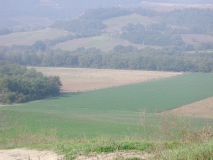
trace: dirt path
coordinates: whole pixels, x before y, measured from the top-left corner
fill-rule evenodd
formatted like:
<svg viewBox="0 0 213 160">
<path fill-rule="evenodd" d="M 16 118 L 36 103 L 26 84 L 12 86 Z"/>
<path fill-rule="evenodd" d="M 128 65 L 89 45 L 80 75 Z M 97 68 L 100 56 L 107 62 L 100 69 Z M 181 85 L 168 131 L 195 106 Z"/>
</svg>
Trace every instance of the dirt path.
<svg viewBox="0 0 213 160">
<path fill-rule="evenodd" d="M 90 154 L 86 156 L 80 156 L 75 159 L 77 160 L 110 160 L 131 158 L 135 158 L 146 159 L 154 156 L 151 154 L 146 153 L 138 151 L 119 151 L 119 152 L 104 154 L 99 154 L 97 155 L 93 153 L 94 154 Z"/>
<path fill-rule="evenodd" d="M 14 149 L 10 150 L 0 150 L 0 160 L 30 160 L 28 159 L 33 160 L 62 160 L 62 156 L 58 156 L 58 155 L 51 151 L 39 151 L 35 150 L 19 149 Z"/>
<path fill-rule="evenodd" d="M 55 153 L 51 151 L 42 151 L 23 149 L 12 149 L 10 150 L 0 150 L 0 160 L 42 160 L 63 160 L 63 156 L 60 156 Z M 76 158 L 76 160 L 112 160 L 116 159 L 133 158 L 148 159 L 146 158 L 154 157 L 152 156 L 154 155 L 143 152 L 137 151 L 117 151 L 119 152 L 104 154 L 99 154 L 91 153 L 87 155 L 81 155 Z"/>
<path fill-rule="evenodd" d="M 7 106 L 5 105 L 0 103 L 0 107 Z"/>
<path fill-rule="evenodd" d="M 180 107 L 169 111 L 166 111 L 166 113 L 176 114 L 180 115 L 195 116 L 205 117 L 209 118 L 213 118 L 213 97 L 212 97 L 199 101 L 186 105 Z"/>
</svg>

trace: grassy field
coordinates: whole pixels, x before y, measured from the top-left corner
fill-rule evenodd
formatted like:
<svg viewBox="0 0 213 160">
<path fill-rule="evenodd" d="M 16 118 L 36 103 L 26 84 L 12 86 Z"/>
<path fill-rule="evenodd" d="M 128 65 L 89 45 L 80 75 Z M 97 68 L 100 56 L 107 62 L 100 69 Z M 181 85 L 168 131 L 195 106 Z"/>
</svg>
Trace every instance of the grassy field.
<svg viewBox="0 0 213 160">
<path fill-rule="evenodd" d="M 84 135 L 90 137 L 96 136 L 102 134 L 117 136 L 121 135 L 125 136 L 131 133 L 136 133 L 139 127 L 139 116 L 142 110 L 145 108 L 147 113 L 155 113 L 164 110 L 168 110 L 203 99 L 213 96 L 212 86 L 213 87 L 211 79 L 213 78 L 213 74 L 193 73 L 167 79 L 148 82 L 143 83 L 93 91 L 78 93 L 68 94 L 55 98 L 23 104 L 3 107 L 0 108 L 1 113 L 7 117 L 3 120 L 2 124 L 8 124 L 6 128 L 14 131 L 21 126 L 28 128 L 33 131 L 43 128 L 56 128 L 60 137 L 66 136 L 71 137 Z"/>
<path fill-rule="evenodd" d="M 0 45 L 4 45 L 8 46 L 15 45 L 31 45 L 36 41 L 38 40 L 53 39 L 58 37 L 67 35 L 69 33 L 62 31 L 64 30 L 52 29 L 45 29 L 41 30 L 37 30 L 35 31 L 23 32 L 13 33 L 8 35 L 4 35 L 0 36 Z"/>
<path fill-rule="evenodd" d="M 153 23 L 157 23 L 157 20 L 155 18 L 151 18 L 143 16 L 136 14 L 130 14 L 132 15 L 122 16 L 118 17 L 109 19 L 104 21 L 104 25 L 105 24 L 109 27 L 106 30 L 111 33 L 118 33 L 122 31 L 122 27 L 123 27 L 130 23 L 135 24 L 141 24 L 145 25 L 145 26 L 150 24 Z"/>
<path fill-rule="evenodd" d="M 86 154 L 93 152 L 99 153 L 106 152 L 117 152 L 119 150 L 136 150 L 150 152 L 163 159 L 167 157 L 174 159 L 175 155 L 180 155 L 184 157 L 188 156 L 193 158 L 195 154 L 189 151 L 192 146 L 197 149 L 198 156 L 207 156 L 211 155 L 211 141 L 205 141 L 204 136 L 210 137 L 208 127 L 191 134 L 191 128 L 201 128 L 208 124 L 213 127 L 213 119 L 198 117 L 178 117 L 170 115 L 155 113 L 163 110 L 167 110 L 187 104 L 209 97 L 213 96 L 212 83 L 213 74 L 195 73 L 190 73 L 179 76 L 136 84 L 85 92 L 74 93 L 61 95 L 60 97 L 53 98 L 21 104 L 0 107 L 0 148 L 5 148 L 24 147 L 40 149 L 42 150 L 47 149 L 55 150 L 66 155 L 67 159 L 74 159 L 79 153 Z M 184 138 L 186 142 L 182 143 L 180 139 Z M 173 152 L 167 150 L 172 150 Z"/>
<path fill-rule="evenodd" d="M 146 47 L 161 48 L 161 47 L 136 44 L 126 41 L 120 38 L 119 35 L 121 31 L 123 26 L 127 25 L 129 23 L 133 23 L 135 24 L 139 23 L 145 25 L 158 22 L 154 19 L 142 16 L 136 14 L 132 14 L 132 15 L 118 17 L 110 19 L 104 21 L 104 25 L 105 24 L 108 26 L 106 30 L 108 32 L 99 36 L 87 38 L 83 38 L 72 40 L 66 42 L 60 43 L 55 46 L 55 48 L 60 48 L 66 50 L 75 50 L 76 48 L 84 46 L 85 48 L 89 48 L 94 47 L 101 49 L 103 51 L 108 51 L 113 49 L 115 45 L 119 45 L 130 46 L 128 45 L 134 46 L 140 49 L 142 49 Z"/>
<path fill-rule="evenodd" d="M 82 47 L 89 48 L 93 47 L 101 49 L 103 51 L 107 52 L 113 49 L 116 45 L 131 46 L 137 47 L 138 49 L 142 49 L 147 47 L 156 48 L 154 49 L 158 49 L 162 48 L 158 46 L 153 46 L 137 44 L 134 44 L 128 41 L 122 39 L 118 36 L 113 34 L 114 33 L 106 33 L 99 36 L 87 38 L 84 38 L 76 39 L 61 43 L 57 44 L 54 48 L 60 48 L 64 50 L 74 50 L 78 48 L 78 47 Z"/>
</svg>

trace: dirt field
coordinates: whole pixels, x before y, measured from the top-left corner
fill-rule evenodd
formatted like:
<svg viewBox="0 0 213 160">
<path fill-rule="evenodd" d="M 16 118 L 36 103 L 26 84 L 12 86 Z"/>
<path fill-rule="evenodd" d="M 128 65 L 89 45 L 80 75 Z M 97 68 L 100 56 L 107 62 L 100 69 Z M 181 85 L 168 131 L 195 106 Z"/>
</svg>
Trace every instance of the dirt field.
<svg viewBox="0 0 213 160">
<path fill-rule="evenodd" d="M 35 150 L 19 149 L 13 149 L 9 150 L 0 150 L 0 160 L 42 160 L 62 160 L 64 156 L 60 156 L 50 151 L 39 151 Z M 87 155 L 82 155 L 77 157 L 76 160 L 112 160 L 117 159 L 132 158 L 136 158 L 145 159 L 149 158 L 153 156 L 152 154 L 145 153 L 137 151 L 118 151 L 120 152 L 104 154 L 99 154 L 91 153 Z"/>
<path fill-rule="evenodd" d="M 204 42 L 211 42 L 212 44 L 213 40 L 213 37 L 208 35 L 204 35 L 192 34 L 183 34 L 181 35 L 184 42 L 191 44 L 196 44 Z"/>
<path fill-rule="evenodd" d="M 99 89 L 117 86 L 130 84 L 137 83 L 154 80 L 157 79 L 166 78 L 174 76 L 180 75 L 183 73 L 167 72 L 143 71 L 129 70 L 122 70 L 100 69 L 96 69 L 68 68 L 58 68 L 40 67 L 36 67 L 35 69 L 45 74 L 46 75 L 55 75 L 59 76 L 61 80 L 63 85 L 62 88 L 62 92 L 80 92 Z"/>
<path fill-rule="evenodd" d="M 155 3 L 143 1 L 142 3 L 141 1 L 142 6 L 144 4 L 148 5 L 147 4 L 154 8 L 157 11 L 171 11 L 177 9 L 192 8 L 206 9 L 210 8 L 211 9 L 213 8 L 213 4 L 189 4 L 185 3 L 187 4 L 171 3 Z"/>
<path fill-rule="evenodd" d="M 60 160 L 60 159 L 62 160 L 62 156 L 59 156 L 54 153 L 55 152 L 47 151 L 39 151 L 35 150 L 19 149 L 14 149 L 10 150 L 0 150 L 0 160 Z"/>
<path fill-rule="evenodd" d="M 213 118 L 213 97 L 212 97 L 196 102 L 183 106 L 180 107 L 169 111 L 166 111 L 166 113 L 177 114 L 181 115 L 194 116 L 205 117 L 209 118 Z"/>
</svg>

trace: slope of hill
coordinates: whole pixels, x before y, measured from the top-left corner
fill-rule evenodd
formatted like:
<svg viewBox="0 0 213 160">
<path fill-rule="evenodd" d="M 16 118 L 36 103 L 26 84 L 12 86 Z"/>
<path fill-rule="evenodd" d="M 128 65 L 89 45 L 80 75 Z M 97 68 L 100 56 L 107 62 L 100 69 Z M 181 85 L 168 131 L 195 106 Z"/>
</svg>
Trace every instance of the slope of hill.
<svg viewBox="0 0 213 160">
<path fill-rule="evenodd" d="M 68 35 L 68 33 L 62 30 L 56 29 L 44 29 L 40 30 L 25 32 L 21 32 L 13 33 L 8 35 L 4 35 L 0 36 L 0 45 L 8 46 L 17 45 L 32 45 L 35 41 L 40 40 L 53 39 L 59 37 Z"/>
</svg>

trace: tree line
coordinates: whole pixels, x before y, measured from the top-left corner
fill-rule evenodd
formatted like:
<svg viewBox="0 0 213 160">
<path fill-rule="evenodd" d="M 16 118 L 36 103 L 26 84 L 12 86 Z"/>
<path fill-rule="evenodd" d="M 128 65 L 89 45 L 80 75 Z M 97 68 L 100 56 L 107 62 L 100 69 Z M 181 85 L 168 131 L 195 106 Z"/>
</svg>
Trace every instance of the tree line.
<svg viewBox="0 0 213 160">
<path fill-rule="evenodd" d="M 45 76 L 40 72 L 38 72 L 34 69 L 28 69 L 25 67 L 15 64 L 10 63 L 5 61 L 0 61 L 0 102 L 3 103 L 18 103 L 41 99 L 47 97 L 51 96 L 55 96 L 59 94 L 61 85 L 60 78 L 56 76 L 48 76 L 50 77 Z"/>
<path fill-rule="evenodd" d="M 131 24 L 131 23 L 126 26 L 123 27 L 122 30 L 123 31 L 120 36 L 121 38 L 129 41 L 136 44 L 150 45 L 161 46 L 174 46 L 179 47 L 183 45 L 184 45 L 184 43 L 180 35 L 181 34 L 172 34 L 171 32 L 172 28 L 163 23 L 155 24 L 153 24 L 146 26 L 139 24 Z"/>
<path fill-rule="evenodd" d="M 148 48 L 141 50 L 131 46 L 125 46 L 119 45 L 114 47 L 111 51 L 107 52 L 103 52 L 99 49 L 95 48 L 90 48 L 86 49 L 83 47 L 78 48 L 73 51 L 66 51 L 59 49 L 52 49 L 48 48 L 44 51 L 40 50 L 36 50 L 31 46 L 20 46 L 4 47 L 0 47 L 0 60 L 6 60 L 12 63 L 17 63 L 21 65 L 33 66 L 72 67 L 97 68 L 125 69 L 146 70 L 169 71 L 188 72 L 186 71 L 195 72 L 213 72 L 213 53 L 205 52 L 199 52 L 192 54 L 187 54 L 184 50 L 180 50 L 180 48 L 174 47 L 165 47 L 162 49 L 156 49 Z"/>
<path fill-rule="evenodd" d="M 176 10 L 166 13 L 162 16 L 163 18 L 163 22 L 165 22 L 167 24 L 172 24 L 174 25 L 185 26 L 187 29 L 184 31 L 188 33 L 200 34 L 204 34 L 213 35 L 213 30 L 212 32 L 213 24 L 213 10 L 211 9 L 203 9 L 189 8 L 191 9 Z"/>
</svg>

